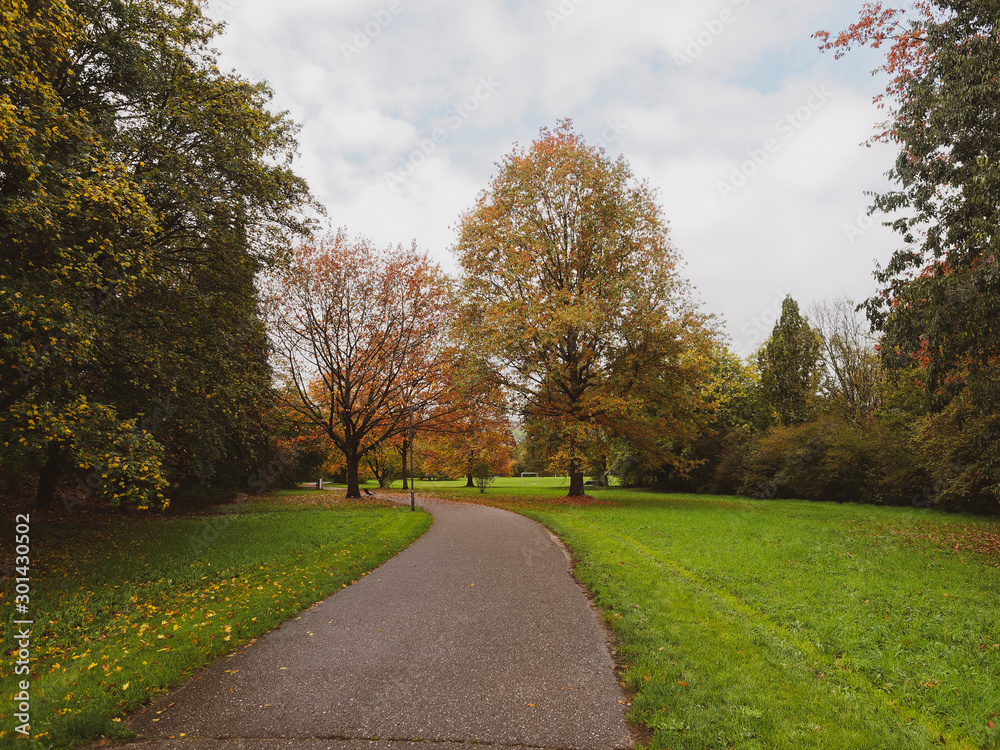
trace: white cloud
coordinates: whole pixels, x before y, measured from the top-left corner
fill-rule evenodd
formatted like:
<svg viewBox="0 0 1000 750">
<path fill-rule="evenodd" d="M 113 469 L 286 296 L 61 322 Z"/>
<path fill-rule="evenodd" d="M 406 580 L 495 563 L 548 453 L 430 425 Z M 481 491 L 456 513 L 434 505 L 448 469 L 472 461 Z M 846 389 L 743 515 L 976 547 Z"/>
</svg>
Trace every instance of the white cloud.
<svg viewBox="0 0 1000 750">
<path fill-rule="evenodd" d="M 330 221 L 385 244 L 415 240 L 453 270 L 447 250 L 454 240 L 453 227 L 516 140 L 526 145 L 541 128 L 569 115 L 588 140 L 602 140 L 609 154 L 625 154 L 637 175 L 659 188 L 665 214 L 707 311 L 724 315 L 734 345 L 744 354 L 765 339 L 774 323 L 762 324 L 790 292 L 806 310 L 814 300 L 844 293 L 860 298 L 874 291 L 871 275 L 876 260 L 886 261 L 896 243 L 889 232 L 858 217 L 868 203 L 862 191 L 883 188 L 893 149 L 859 147 L 880 115 L 869 102 L 879 83 L 868 75 L 878 58 L 865 52 L 843 62 L 819 53 L 811 34 L 820 27 L 838 31 L 854 19 L 857 9 L 838 0 L 734 0 L 659 2 L 652 0 L 487 0 L 462 4 L 440 0 L 339 0 L 213 0 L 229 22 L 229 33 L 218 42 L 225 63 L 251 78 L 269 80 L 276 102 L 302 124 L 300 169 L 330 213 Z M 777 146 L 726 200 L 718 188 L 764 148 L 770 138 Z M 482 80 L 497 84 L 483 97 Z M 820 103 L 814 91 L 830 93 Z"/>
</svg>

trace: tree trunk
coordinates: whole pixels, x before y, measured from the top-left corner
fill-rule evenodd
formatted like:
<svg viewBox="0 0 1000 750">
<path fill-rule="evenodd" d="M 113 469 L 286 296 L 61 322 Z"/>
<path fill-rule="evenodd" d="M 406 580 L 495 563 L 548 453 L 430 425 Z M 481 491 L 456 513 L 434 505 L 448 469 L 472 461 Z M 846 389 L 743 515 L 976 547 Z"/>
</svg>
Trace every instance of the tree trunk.
<svg viewBox="0 0 1000 750">
<path fill-rule="evenodd" d="M 402 461 L 402 490 L 408 490 L 408 475 L 409 469 L 407 461 L 407 454 L 408 444 L 405 438 L 400 449 Z"/>
<path fill-rule="evenodd" d="M 571 459 L 569 470 L 570 483 L 568 496 L 575 496 L 584 495 L 584 475 L 578 461 Z"/>
<path fill-rule="evenodd" d="M 475 487 L 473 476 L 470 472 L 467 476 L 467 483 L 464 487 L 470 488 Z"/>
<path fill-rule="evenodd" d="M 359 478 L 359 465 L 360 459 L 357 453 L 357 449 L 353 448 L 345 452 L 347 479 L 347 498 L 361 498 Z"/>
<path fill-rule="evenodd" d="M 47 459 L 39 473 L 39 479 L 35 503 L 35 510 L 46 510 L 51 507 L 59 477 L 60 469 L 59 463 L 60 455 L 60 446 L 55 442 L 51 442 L 48 447 Z"/>
</svg>

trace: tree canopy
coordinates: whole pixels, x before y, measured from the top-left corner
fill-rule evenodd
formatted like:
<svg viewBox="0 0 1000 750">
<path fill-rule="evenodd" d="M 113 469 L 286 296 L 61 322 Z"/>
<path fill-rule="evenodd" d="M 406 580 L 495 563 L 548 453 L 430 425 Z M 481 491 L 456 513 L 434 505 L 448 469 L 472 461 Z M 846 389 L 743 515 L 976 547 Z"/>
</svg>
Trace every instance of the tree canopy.
<svg viewBox="0 0 1000 750">
<path fill-rule="evenodd" d="M 763 396 L 777 414 L 782 425 L 787 426 L 802 423 L 812 415 L 815 405 L 815 398 L 820 379 L 820 362 L 822 339 L 801 314 L 797 302 L 789 295 L 783 300 L 781 316 L 774 327 L 771 335 L 756 356 Z"/>
<path fill-rule="evenodd" d="M 483 356 L 524 415 L 543 420 L 558 437 L 559 457 L 570 474 L 570 495 L 583 494 L 583 466 L 586 448 L 598 427 L 616 434 L 635 434 L 657 422 L 654 413 L 642 406 L 642 389 L 656 390 L 658 377 L 669 371 L 695 377 L 684 361 L 694 342 L 708 334 L 676 269 L 678 258 L 652 189 L 635 179 L 624 159 L 613 160 L 584 141 L 567 120 L 552 131 L 545 129 L 529 149 L 517 147 L 499 163 L 499 172 L 462 219 L 456 251 L 462 267 L 463 323 L 465 336 Z M 656 427 L 668 433 L 671 425 L 660 422 Z"/>
<path fill-rule="evenodd" d="M 115 482 L 131 485 L 127 498 L 141 504 L 158 500 L 157 491 L 167 480 L 193 484 L 243 480 L 257 462 L 263 426 L 259 418 L 271 383 L 254 277 L 286 248 L 289 237 L 308 230 L 302 214 L 311 207 L 307 185 L 291 171 L 295 129 L 285 115 L 269 112 L 270 90 L 219 70 L 210 42 L 221 28 L 203 16 L 200 4 L 191 0 L 109 3 L 92 0 L 29 2 L 14 0 L 4 5 L 2 76 L 5 86 L 0 102 L 0 252 L 5 270 L 0 276 L 0 321 L 4 331 L 0 377 L 0 428 L 6 444 L 0 459 L 9 472 L 40 470 L 39 502 L 46 503 L 60 474 L 83 474 L 87 490 L 121 502 Z M 92 435 L 92 450 L 84 451 L 75 435 Z M 111 436 L 133 434 L 127 444 Z"/>
<path fill-rule="evenodd" d="M 280 270 L 271 283 L 267 303 L 275 368 L 294 389 L 288 405 L 305 422 L 323 429 L 346 460 L 348 497 L 360 497 L 359 462 L 363 457 L 408 432 L 412 423 L 418 427 L 440 416 L 438 408 L 452 388 L 453 359 L 447 341 L 452 307 L 447 282 L 437 266 L 413 247 L 378 250 L 366 238 L 352 239 L 343 229 L 333 235 L 298 246 L 289 268 Z"/>
<path fill-rule="evenodd" d="M 854 45 L 890 46 L 882 70 L 892 78 L 887 90 L 876 99 L 889 115 L 875 138 L 897 144 L 900 151 L 890 175 L 895 188 L 875 197 L 873 211 L 885 212 L 903 244 L 875 277 L 884 285 L 882 293 L 867 302 L 868 317 L 883 334 L 881 349 L 887 366 L 901 370 L 918 365 L 933 410 L 950 413 L 931 422 L 939 426 L 937 450 L 954 469 L 948 474 L 963 476 L 962 490 L 1000 492 L 1000 441 L 998 359 L 1000 355 L 1000 271 L 998 265 L 1000 214 L 1000 4 L 987 0 L 939 0 L 916 3 L 910 11 L 884 8 L 881 3 L 865 3 L 860 20 L 836 36 L 820 32 L 824 47 L 842 55 Z"/>
</svg>

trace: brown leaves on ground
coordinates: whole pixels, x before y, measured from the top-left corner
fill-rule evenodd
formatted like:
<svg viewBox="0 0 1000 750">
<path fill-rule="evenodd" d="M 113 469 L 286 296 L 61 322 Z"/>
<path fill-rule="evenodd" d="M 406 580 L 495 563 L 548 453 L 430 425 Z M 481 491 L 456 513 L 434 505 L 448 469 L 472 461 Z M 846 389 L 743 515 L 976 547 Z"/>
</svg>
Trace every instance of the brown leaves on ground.
<svg viewBox="0 0 1000 750">
<path fill-rule="evenodd" d="M 892 529 L 891 533 L 901 537 L 903 544 L 925 543 L 941 549 L 949 549 L 955 552 L 976 553 L 1000 559 L 1000 525 L 988 525 L 965 523 L 940 523 L 921 525 L 900 529 Z"/>
</svg>

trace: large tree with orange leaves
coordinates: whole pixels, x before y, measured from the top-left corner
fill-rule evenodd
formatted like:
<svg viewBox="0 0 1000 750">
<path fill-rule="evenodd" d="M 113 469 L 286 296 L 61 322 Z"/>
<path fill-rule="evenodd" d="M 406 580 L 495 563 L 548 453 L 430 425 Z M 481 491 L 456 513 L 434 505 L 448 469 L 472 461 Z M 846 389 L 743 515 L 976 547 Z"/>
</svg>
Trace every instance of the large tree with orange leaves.
<svg viewBox="0 0 1000 750">
<path fill-rule="evenodd" d="M 297 248 L 289 268 L 270 282 L 268 311 L 275 367 L 294 388 L 290 406 L 303 421 L 320 427 L 345 457 L 349 497 L 360 497 L 359 462 L 365 455 L 408 431 L 412 420 L 417 427 L 440 414 L 437 407 L 451 388 L 452 361 L 446 339 L 452 312 L 447 281 L 438 267 L 413 247 L 379 250 L 367 239 L 352 239 L 343 231 Z"/>
<path fill-rule="evenodd" d="M 819 32 L 824 48 L 843 54 L 854 45 L 888 47 L 883 70 L 891 79 L 877 103 L 888 110 L 888 119 L 877 130 L 875 139 L 899 144 L 899 154 L 890 175 L 895 189 L 877 196 L 872 210 L 887 213 L 903 244 L 875 277 L 885 285 L 881 294 L 866 303 L 872 323 L 884 333 L 882 352 L 889 366 L 910 367 L 916 362 L 924 370 L 931 406 L 944 415 L 928 424 L 949 423 L 933 451 L 947 457 L 939 462 L 961 478 L 962 492 L 1000 494 L 1000 330 L 1000 161 L 1000 4 L 992 0 L 938 0 L 914 3 L 909 10 L 888 8 L 877 2 L 863 4 L 860 20 L 838 35 Z"/>
<path fill-rule="evenodd" d="M 545 422 L 560 445 L 557 458 L 570 474 L 569 495 L 583 495 L 583 471 L 586 449 L 598 431 L 630 435 L 652 446 L 678 425 L 652 416 L 671 412 L 653 408 L 643 398 L 666 371 L 700 377 L 687 356 L 707 335 L 704 320 L 691 301 L 687 286 L 677 273 L 678 254 L 668 237 L 667 227 L 651 187 L 635 179 L 623 157 L 614 161 L 577 134 L 566 120 L 554 130 L 545 129 L 529 149 L 517 147 L 499 164 L 499 173 L 462 219 L 456 250 L 464 273 L 462 329 L 526 417 Z"/>
</svg>

